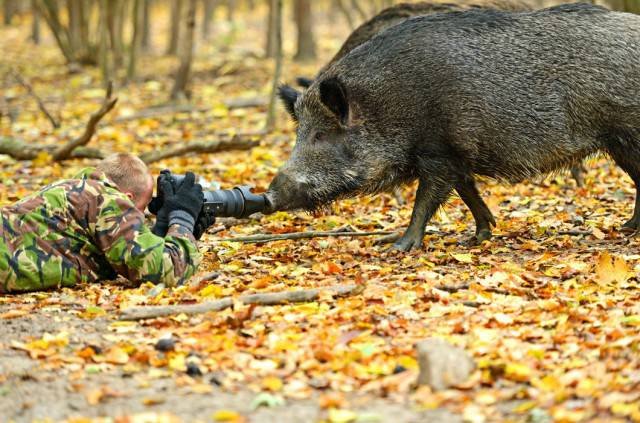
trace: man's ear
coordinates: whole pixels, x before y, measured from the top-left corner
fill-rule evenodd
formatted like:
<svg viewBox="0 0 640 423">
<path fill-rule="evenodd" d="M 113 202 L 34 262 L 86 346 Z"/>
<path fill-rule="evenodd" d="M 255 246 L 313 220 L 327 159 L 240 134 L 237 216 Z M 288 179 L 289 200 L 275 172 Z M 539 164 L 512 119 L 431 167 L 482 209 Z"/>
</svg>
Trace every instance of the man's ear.
<svg viewBox="0 0 640 423">
<path fill-rule="evenodd" d="M 134 199 L 134 194 L 130 192 L 126 191 L 128 192 L 124 192 L 127 197 L 132 201 L 135 202 Z"/>
<path fill-rule="evenodd" d="M 321 81 L 319 86 L 320 94 L 320 98 L 322 102 L 338 119 L 343 125 L 347 124 L 349 117 L 349 105 L 345 86 L 335 77 L 333 77 L 328 79 Z"/>
<path fill-rule="evenodd" d="M 278 95 L 283 103 L 286 109 L 295 121 L 298 120 L 296 115 L 294 106 L 300 94 L 300 92 L 288 85 L 280 85 L 278 88 Z"/>
</svg>

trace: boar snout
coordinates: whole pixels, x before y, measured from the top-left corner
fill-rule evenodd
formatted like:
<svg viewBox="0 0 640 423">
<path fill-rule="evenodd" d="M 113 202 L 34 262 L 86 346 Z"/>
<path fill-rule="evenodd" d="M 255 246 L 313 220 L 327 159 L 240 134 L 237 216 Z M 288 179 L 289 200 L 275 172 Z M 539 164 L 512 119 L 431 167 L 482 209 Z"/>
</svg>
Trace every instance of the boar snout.
<svg viewBox="0 0 640 423">
<path fill-rule="evenodd" d="M 308 204 L 309 190 L 309 184 L 293 177 L 289 174 L 281 171 L 275 177 L 272 181 L 266 193 L 266 213 L 273 213 L 277 211 L 291 210 L 296 209 L 303 208 Z"/>
</svg>

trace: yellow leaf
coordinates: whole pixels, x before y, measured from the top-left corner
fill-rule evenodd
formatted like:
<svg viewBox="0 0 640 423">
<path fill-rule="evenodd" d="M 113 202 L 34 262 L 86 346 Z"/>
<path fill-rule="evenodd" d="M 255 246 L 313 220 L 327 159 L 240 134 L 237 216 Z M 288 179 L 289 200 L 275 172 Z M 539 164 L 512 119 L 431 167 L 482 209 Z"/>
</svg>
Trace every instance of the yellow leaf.
<svg viewBox="0 0 640 423">
<path fill-rule="evenodd" d="M 608 252 L 604 251 L 599 257 L 596 266 L 596 281 L 604 285 L 616 282 L 625 282 L 631 275 L 630 269 L 625 260 L 621 257 L 616 257 L 615 261 Z"/>
<path fill-rule="evenodd" d="M 186 371 L 186 364 L 185 355 L 183 354 L 172 354 L 170 358 L 169 359 L 169 368 L 170 368 L 177 371 Z"/>
<path fill-rule="evenodd" d="M 629 326 L 640 326 L 640 315 L 630 315 L 622 318 L 621 321 L 624 325 Z"/>
<path fill-rule="evenodd" d="M 262 385 L 264 388 L 274 392 L 279 391 L 283 388 L 283 383 L 281 379 L 277 377 L 268 377 L 264 379 L 263 378 Z"/>
<path fill-rule="evenodd" d="M 222 287 L 218 285 L 210 284 L 212 285 L 208 285 L 199 291 L 199 295 L 205 297 L 213 296 L 214 297 L 218 297 L 222 295 Z"/>
<path fill-rule="evenodd" d="M 219 410 L 214 413 L 212 417 L 214 421 L 221 422 L 238 422 L 242 421 L 242 416 L 235 411 L 229 410 Z"/>
<path fill-rule="evenodd" d="M 112 347 L 105 356 L 105 361 L 112 364 L 126 364 L 129 360 L 129 356 L 126 351 L 119 347 Z"/>
<path fill-rule="evenodd" d="M 532 372 L 531 368 L 524 364 L 518 363 L 508 363 L 505 368 L 505 377 L 508 379 L 520 382 L 526 382 L 531 378 Z"/>
<path fill-rule="evenodd" d="M 588 378 L 584 378 L 579 381 L 576 388 L 576 393 L 578 396 L 585 397 L 592 396 L 596 392 L 597 386 L 597 382 L 592 379 Z"/>
<path fill-rule="evenodd" d="M 42 151 L 37 154 L 37 156 L 33 159 L 32 164 L 35 167 L 44 167 L 49 165 L 53 162 L 52 157 L 49 153 L 45 151 Z"/>
<path fill-rule="evenodd" d="M 400 357 L 399 357 L 397 361 L 397 364 L 409 370 L 417 370 L 419 366 L 418 365 L 417 361 L 412 357 L 410 356 L 404 355 Z"/>
<path fill-rule="evenodd" d="M 459 262 L 469 264 L 473 263 L 473 255 L 469 253 L 465 253 L 457 254 L 452 253 L 451 256 L 456 260 Z"/>
<path fill-rule="evenodd" d="M 532 385 L 542 390 L 550 392 L 556 391 L 560 385 L 560 381 L 556 377 L 552 375 L 548 375 L 540 379 L 535 379 L 532 383 Z"/>
<path fill-rule="evenodd" d="M 333 408 L 329 410 L 328 417 L 330 423 L 347 423 L 352 422 L 356 420 L 358 416 L 355 412 L 349 410 L 339 409 Z"/>
</svg>

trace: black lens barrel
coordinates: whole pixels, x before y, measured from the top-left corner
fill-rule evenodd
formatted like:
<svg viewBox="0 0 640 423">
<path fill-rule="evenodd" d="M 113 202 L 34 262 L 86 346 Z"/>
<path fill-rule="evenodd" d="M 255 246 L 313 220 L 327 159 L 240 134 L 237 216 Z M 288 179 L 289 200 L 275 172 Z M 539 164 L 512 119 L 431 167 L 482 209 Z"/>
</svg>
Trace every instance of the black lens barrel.
<svg viewBox="0 0 640 423">
<path fill-rule="evenodd" d="M 262 194 L 254 194 L 249 186 L 239 186 L 229 190 L 224 190 L 204 191 L 204 195 L 205 201 L 203 205 L 203 210 L 212 213 L 217 217 L 227 217 L 244 218 L 249 216 L 254 213 L 263 211 L 266 206 L 265 196 Z M 179 186 L 184 178 L 184 175 L 178 175 L 172 174 L 175 185 Z"/>
</svg>

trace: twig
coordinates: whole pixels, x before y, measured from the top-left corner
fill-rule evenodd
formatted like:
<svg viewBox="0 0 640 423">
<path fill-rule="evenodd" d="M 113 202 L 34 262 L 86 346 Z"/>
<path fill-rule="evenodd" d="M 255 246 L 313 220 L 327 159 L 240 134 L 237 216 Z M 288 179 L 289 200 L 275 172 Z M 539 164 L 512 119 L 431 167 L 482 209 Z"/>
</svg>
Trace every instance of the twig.
<svg viewBox="0 0 640 423">
<path fill-rule="evenodd" d="M 307 232 L 298 232 L 282 234 L 264 234 L 242 237 L 238 237 L 226 239 L 220 239 L 216 241 L 252 243 L 262 243 L 283 240 L 291 240 L 311 238 L 322 237 L 347 236 L 364 236 L 387 235 L 391 234 L 393 232 L 383 231 L 362 232 L 348 231 L 309 231 Z"/>
<path fill-rule="evenodd" d="M 364 289 L 363 285 L 350 284 L 352 285 L 333 286 L 325 288 L 306 289 L 294 291 L 288 291 L 272 293 L 265 293 L 251 294 L 240 296 L 237 300 L 245 304 L 265 305 L 281 305 L 293 303 L 308 302 L 318 300 L 322 292 L 328 292 L 337 297 L 360 294 Z M 179 305 L 131 307 L 123 310 L 120 316 L 120 320 L 139 320 L 159 317 L 163 317 L 183 313 L 189 315 L 200 314 L 212 311 L 218 311 L 223 310 L 232 306 L 234 302 L 233 297 L 226 297 L 221 299 L 197 304 Z"/>
<path fill-rule="evenodd" d="M 440 285 L 433 287 L 438 290 L 445 291 L 450 293 L 454 293 L 462 290 L 466 290 L 470 288 L 470 284 L 466 283 L 465 284 L 457 285 Z"/>
<path fill-rule="evenodd" d="M 52 116 L 41 99 L 35 92 L 31 84 L 26 81 L 18 72 L 12 69 L 11 72 L 14 77 L 18 83 L 22 85 L 27 91 L 29 95 L 33 97 L 36 101 L 39 109 L 48 119 L 52 125 L 54 129 L 58 129 L 60 126 L 60 122 Z"/>
<path fill-rule="evenodd" d="M 190 153 L 210 153 L 237 150 L 248 150 L 258 145 L 259 141 L 243 138 L 241 134 L 236 134 L 229 140 L 199 141 L 193 141 L 174 147 L 158 151 L 150 151 L 139 156 L 147 164 L 161 160 L 177 156 L 181 156 Z"/>
<path fill-rule="evenodd" d="M 112 97 L 113 82 L 112 84 L 111 80 L 108 84 L 106 95 L 100 109 L 93 113 L 90 117 L 83 134 L 79 137 L 70 141 L 61 147 L 52 154 L 54 160 L 59 161 L 69 158 L 75 148 L 86 145 L 88 143 L 95 133 L 97 125 L 102 118 L 114 107 L 118 99 Z"/>
<path fill-rule="evenodd" d="M 580 230 L 566 230 L 564 231 L 558 231 L 557 234 L 560 235 L 579 236 L 585 236 L 592 235 L 592 231 Z"/>
</svg>

